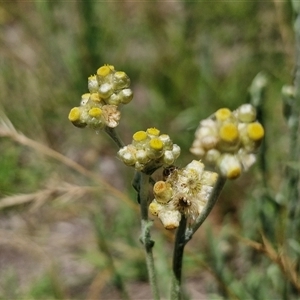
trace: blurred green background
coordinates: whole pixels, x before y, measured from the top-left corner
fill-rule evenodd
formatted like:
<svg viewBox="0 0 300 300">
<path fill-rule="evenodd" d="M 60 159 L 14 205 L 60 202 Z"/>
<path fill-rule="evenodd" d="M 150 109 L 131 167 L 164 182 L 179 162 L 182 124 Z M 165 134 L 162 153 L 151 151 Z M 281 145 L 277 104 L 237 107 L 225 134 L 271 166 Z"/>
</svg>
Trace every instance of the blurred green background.
<svg viewBox="0 0 300 300">
<path fill-rule="evenodd" d="M 257 165 L 236 181 L 228 182 L 220 200 L 206 223 L 188 245 L 184 268 L 185 283 L 192 299 L 282 299 L 287 296 L 296 297 L 297 293 L 275 263 L 236 239 L 236 235 L 258 240 L 262 227 L 274 244 L 287 238 L 272 223 L 284 223 L 284 215 L 269 191 L 278 190 L 287 158 L 288 129 L 281 111 L 282 106 L 280 92 L 283 85 L 292 83 L 294 66 L 293 14 L 290 2 L 286 1 L 95 1 L 20 1 L 0 1 L 0 103 L 1 117 L 8 125 L 7 117 L 16 129 L 30 139 L 22 140 L 12 127 L 0 126 L 0 299 L 122 299 L 121 277 L 133 299 L 151 299 L 142 247 L 139 243 L 139 216 L 131 183 L 133 170 L 124 166 L 116 158 L 116 147 L 105 134 L 75 128 L 67 119 L 70 108 L 79 105 L 81 94 L 87 93 L 87 77 L 93 74 L 102 64 L 111 64 L 129 75 L 134 93 L 134 101 L 122 108 L 122 116 L 118 131 L 125 143 L 129 143 L 135 131 L 155 127 L 168 134 L 183 149 L 178 165 L 183 166 L 194 158 L 189 151 L 199 120 L 208 116 L 221 107 L 235 108 L 249 100 L 248 90 L 254 77 L 263 70 L 269 80 L 263 103 L 264 121 L 266 128 L 266 144 L 263 155 L 267 161 L 263 169 Z M 156 219 L 152 237 L 156 240 L 155 253 L 163 296 L 167 296 L 170 274 L 172 233 L 166 233 Z M 85 168 L 83 172 L 69 165 L 69 158 Z M 294 256 L 299 257 L 300 244 L 294 239 Z M 267 178 L 269 186 L 263 184 L 263 178 Z M 58 152 L 50 152 L 42 144 Z"/>
</svg>

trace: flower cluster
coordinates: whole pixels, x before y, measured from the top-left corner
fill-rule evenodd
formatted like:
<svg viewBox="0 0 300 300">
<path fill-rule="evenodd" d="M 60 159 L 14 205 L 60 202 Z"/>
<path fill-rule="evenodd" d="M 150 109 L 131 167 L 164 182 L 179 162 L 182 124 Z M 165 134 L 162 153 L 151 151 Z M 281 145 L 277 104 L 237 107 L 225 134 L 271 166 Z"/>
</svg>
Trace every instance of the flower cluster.
<svg viewBox="0 0 300 300">
<path fill-rule="evenodd" d="M 130 84 L 130 80 L 124 71 L 116 71 L 112 65 L 104 65 L 98 69 L 96 75 L 93 75 L 88 78 L 88 85 L 89 93 L 83 94 L 81 100 L 80 106 L 72 108 L 69 114 L 69 119 L 75 126 L 83 128 L 87 126 L 97 130 L 106 127 L 114 128 L 118 125 L 120 118 L 120 112 L 117 107 L 121 104 L 127 104 L 133 99 L 133 91 L 129 88 Z"/>
<path fill-rule="evenodd" d="M 180 169 L 173 167 L 172 169 L 168 168 L 165 169 L 165 180 L 156 182 L 153 188 L 153 191 L 155 199 L 150 203 L 149 210 L 153 215 L 158 216 L 162 223 L 166 229 L 172 229 L 177 228 L 183 215 L 188 219 L 190 223 L 194 222 L 204 208 L 212 191 L 218 177 L 217 173 L 204 170 L 205 166 L 199 161 L 194 160 L 184 168 Z"/>
<path fill-rule="evenodd" d="M 164 165 L 172 165 L 177 158 L 180 154 L 180 147 L 172 142 L 168 134 L 160 134 L 159 130 L 155 128 L 149 128 L 145 131 L 137 131 L 133 136 L 132 143 L 122 148 L 118 152 L 118 156 L 125 164 L 129 166 L 133 166 L 136 170 L 151 174 L 155 170 Z"/>
<path fill-rule="evenodd" d="M 264 129 L 262 125 L 256 121 L 256 109 L 250 104 L 245 104 L 240 106 L 237 110 L 231 111 L 226 108 L 219 109 L 213 116 L 200 122 L 200 124 L 195 134 L 195 139 L 190 151 L 201 158 L 207 163 L 215 166 L 222 176 L 231 179 L 239 177 L 243 170 L 247 170 L 255 161 L 255 156 L 254 154 L 260 145 L 264 135 Z"/>
</svg>

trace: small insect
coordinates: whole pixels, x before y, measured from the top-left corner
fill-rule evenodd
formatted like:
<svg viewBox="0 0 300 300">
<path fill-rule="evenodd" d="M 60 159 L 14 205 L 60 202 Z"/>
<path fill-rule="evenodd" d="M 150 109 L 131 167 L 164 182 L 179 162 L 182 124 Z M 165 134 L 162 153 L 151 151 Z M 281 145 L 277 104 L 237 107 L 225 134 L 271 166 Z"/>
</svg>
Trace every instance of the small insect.
<svg viewBox="0 0 300 300">
<path fill-rule="evenodd" d="M 163 172 L 162 176 L 163 174 L 163 180 L 166 181 L 170 175 L 171 175 L 178 170 L 178 167 L 174 166 L 175 165 L 171 165 L 169 166 L 165 168 L 164 168 Z"/>
<path fill-rule="evenodd" d="M 191 202 L 188 198 L 183 196 L 184 197 L 180 197 L 178 200 L 179 207 L 180 206 L 183 208 L 191 206 Z"/>
</svg>

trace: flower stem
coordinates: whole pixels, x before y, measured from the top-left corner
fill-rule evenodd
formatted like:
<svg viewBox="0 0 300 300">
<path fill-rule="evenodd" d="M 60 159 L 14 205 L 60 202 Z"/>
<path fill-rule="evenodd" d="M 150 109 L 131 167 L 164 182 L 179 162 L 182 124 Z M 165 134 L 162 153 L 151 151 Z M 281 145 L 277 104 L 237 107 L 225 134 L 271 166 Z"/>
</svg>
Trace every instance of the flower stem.
<svg viewBox="0 0 300 300">
<path fill-rule="evenodd" d="M 173 271 L 172 276 L 171 295 L 171 299 L 174 300 L 180 300 L 182 297 L 183 293 L 181 284 L 182 272 L 182 266 L 183 260 L 184 248 L 186 244 L 185 238 L 185 234 L 187 222 L 186 218 L 183 214 L 178 228 L 176 234 L 173 257 Z"/>
<path fill-rule="evenodd" d="M 119 148 L 121 148 L 125 146 L 124 142 L 121 139 L 114 128 L 111 128 L 106 126 L 105 129 L 105 131 L 111 138 L 116 144 Z"/>
<path fill-rule="evenodd" d="M 152 249 L 155 241 L 151 240 L 150 229 L 152 225 L 152 221 L 148 220 L 148 209 L 149 201 L 148 203 L 149 195 L 149 180 L 150 176 L 144 173 L 140 173 L 140 179 L 139 194 L 141 217 L 141 235 L 140 240 L 144 246 L 145 250 L 147 267 L 150 285 L 152 290 L 153 299 L 158 300 L 160 299 L 155 270 L 154 266 L 154 262 Z"/>
<path fill-rule="evenodd" d="M 207 203 L 205 207 L 201 213 L 192 227 L 187 229 L 185 235 L 185 243 L 186 243 L 191 239 L 193 235 L 199 228 L 208 216 L 216 203 L 221 192 L 225 184 L 226 180 L 226 178 L 219 175 L 216 183 L 214 187 Z"/>
</svg>

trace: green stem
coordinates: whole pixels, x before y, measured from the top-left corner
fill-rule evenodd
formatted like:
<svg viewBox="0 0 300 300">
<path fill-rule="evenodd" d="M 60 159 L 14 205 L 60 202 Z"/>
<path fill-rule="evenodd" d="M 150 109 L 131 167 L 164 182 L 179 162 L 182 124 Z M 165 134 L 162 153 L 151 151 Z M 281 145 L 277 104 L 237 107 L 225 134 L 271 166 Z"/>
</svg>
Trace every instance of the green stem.
<svg viewBox="0 0 300 300">
<path fill-rule="evenodd" d="M 186 243 L 191 239 L 193 235 L 199 228 L 208 216 L 216 203 L 221 192 L 225 184 L 226 180 L 226 178 L 219 175 L 216 183 L 214 187 L 207 203 L 205 207 L 201 213 L 192 227 L 187 229 L 185 235 L 185 243 Z"/>
<path fill-rule="evenodd" d="M 125 145 L 124 143 L 119 136 L 114 128 L 111 128 L 106 126 L 105 129 L 105 131 L 111 138 L 116 144 L 119 148 L 123 148 Z"/>
<path fill-rule="evenodd" d="M 160 299 L 155 270 L 154 266 L 154 262 L 152 249 L 154 245 L 154 241 L 151 240 L 150 229 L 152 225 L 152 221 L 148 220 L 149 190 L 149 180 L 150 176 L 144 173 L 140 173 L 140 179 L 139 194 L 141 217 L 141 235 L 140 239 L 145 249 L 147 269 L 148 271 L 149 281 L 152 291 L 153 299 L 158 300 Z"/>
<path fill-rule="evenodd" d="M 178 228 L 176 234 L 173 257 L 173 271 L 172 276 L 171 295 L 171 299 L 174 300 L 179 300 L 182 298 L 183 292 L 181 284 L 182 278 L 182 268 L 183 260 L 184 248 L 186 244 L 185 238 L 185 234 L 187 222 L 186 218 L 183 214 Z"/>
</svg>

